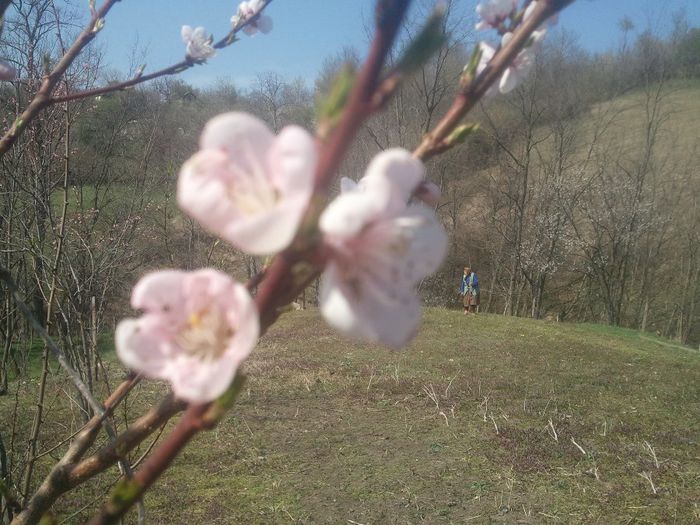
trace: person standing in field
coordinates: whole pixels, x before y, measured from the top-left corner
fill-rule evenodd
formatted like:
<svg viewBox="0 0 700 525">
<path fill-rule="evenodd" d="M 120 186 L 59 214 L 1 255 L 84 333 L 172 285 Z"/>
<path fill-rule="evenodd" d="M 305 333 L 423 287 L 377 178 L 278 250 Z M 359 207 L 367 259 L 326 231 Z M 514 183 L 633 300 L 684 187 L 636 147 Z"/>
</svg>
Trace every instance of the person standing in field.
<svg viewBox="0 0 700 525">
<path fill-rule="evenodd" d="M 463 298 L 464 315 L 472 313 L 476 314 L 478 305 L 480 304 L 480 294 L 478 278 L 476 274 L 469 266 L 464 267 L 464 272 L 461 283 L 460 294 Z"/>
</svg>

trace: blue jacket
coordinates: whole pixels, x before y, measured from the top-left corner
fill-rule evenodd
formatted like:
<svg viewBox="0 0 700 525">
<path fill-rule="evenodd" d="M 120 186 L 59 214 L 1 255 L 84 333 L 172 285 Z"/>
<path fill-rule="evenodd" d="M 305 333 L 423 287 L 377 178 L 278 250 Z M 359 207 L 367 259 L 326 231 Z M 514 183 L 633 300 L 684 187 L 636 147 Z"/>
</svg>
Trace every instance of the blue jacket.
<svg viewBox="0 0 700 525">
<path fill-rule="evenodd" d="M 474 293 L 479 291 L 479 283 L 477 275 L 473 271 L 468 275 L 463 275 L 461 283 L 460 292 L 461 295 L 464 295 L 469 292 Z"/>
</svg>

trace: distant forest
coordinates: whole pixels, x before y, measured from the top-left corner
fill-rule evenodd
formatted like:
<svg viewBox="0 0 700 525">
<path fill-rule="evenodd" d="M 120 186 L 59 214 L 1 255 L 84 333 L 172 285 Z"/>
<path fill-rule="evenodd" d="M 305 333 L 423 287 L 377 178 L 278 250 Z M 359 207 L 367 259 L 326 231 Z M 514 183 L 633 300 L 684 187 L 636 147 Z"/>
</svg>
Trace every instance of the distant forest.
<svg viewBox="0 0 700 525">
<path fill-rule="evenodd" d="M 683 13 L 673 15 L 673 30 L 664 39 L 621 20 L 619 46 L 613 53 L 590 54 L 579 45 L 575 35 L 552 28 L 528 80 L 507 96 L 489 97 L 471 117 L 478 126 L 461 145 L 427 164 L 429 178 L 443 189 L 438 212 L 450 236 L 450 252 L 441 270 L 420 284 L 420 293 L 429 305 L 455 307 L 463 265 L 475 267 L 482 285 L 482 311 L 554 320 L 613 324 L 653 332 L 686 344 L 700 344 L 700 135 L 700 28 L 691 27 Z M 262 118 L 276 131 L 292 122 L 313 131 L 317 105 L 339 73 L 358 64 L 359 51 L 347 49 L 325 61 L 313 86 L 302 79 L 288 80 L 273 72 L 262 74 L 247 89 L 223 80 L 203 90 L 172 76 L 109 95 L 53 105 L 32 123 L 0 165 L 0 256 L 36 315 L 60 342 L 88 384 L 95 377 L 98 342 L 128 310 L 128 293 L 139 275 L 150 268 L 214 266 L 241 278 L 253 276 L 266 261 L 240 253 L 208 234 L 176 208 L 173 193 L 179 167 L 196 149 L 201 128 L 210 117 L 226 111 L 248 111 Z M 432 60 L 401 86 L 388 109 L 363 127 L 340 174 L 358 180 L 372 156 L 390 146 L 414 148 L 449 104 L 477 37 L 466 14 L 452 10 L 443 29 L 450 38 Z M 46 0 L 20 3 L 9 15 L 0 45 L 23 79 L 0 86 L 0 118 L 7 129 L 38 89 L 46 68 L 62 54 L 62 41 L 75 32 L 69 12 L 57 16 Z M 31 331 L 5 291 L 0 310 L 3 346 L 0 378 L 6 386 L 8 370 L 26 365 Z M 70 68 L 60 92 L 90 89 L 138 75 L 139 65 L 121 75 L 105 69 L 99 47 L 92 47 Z M 313 306 L 319 286 L 315 283 L 299 301 Z"/>
</svg>

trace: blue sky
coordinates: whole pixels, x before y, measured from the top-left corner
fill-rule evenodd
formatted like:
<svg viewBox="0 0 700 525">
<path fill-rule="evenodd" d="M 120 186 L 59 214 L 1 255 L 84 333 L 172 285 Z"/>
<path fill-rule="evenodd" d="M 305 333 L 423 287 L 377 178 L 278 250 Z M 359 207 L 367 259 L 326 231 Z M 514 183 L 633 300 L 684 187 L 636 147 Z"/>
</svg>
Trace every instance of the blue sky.
<svg viewBox="0 0 700 525">
<path fill-rule="evenodd" d="M 288 78 L 301 77 L 312 83 L 324 59 L 346 46 L 353 46 L 363 54 L 367 48 L 366 24 L 371 18 L 374 0 L 273 0 L 267 12 L 274 20 L 274 29 L 269 35 L 242 36 L 241 41 L 222 51 L 206 65 L 197 67 L 183 75 L 183 79 L 196 85 L 205 86 L 225 77 L 241 87 L 247 87 L 259 72 L 274 71 Z M 98 39 L 106 53 L 106 61 L 112 68 L 124 71 L 128 69 L 132 50 L 136 42 L 147 50 L 147 71 L 170 65 L 182 58 L 185 51 L 179 35 L 181 25 L 203 26 L 218 39 L 228 31 L 230 18 L 238 3 L 230 0 L 123 0 L 114 6 Z M 632 19 L 638 32 L 649 27 L 663 34 L 669 31 L 671 13 L 684 7 L 692 25 L 700 26 L 700 0 L 578 0 L 561 15 L 559 27 L 576 32 L 582 45 L 592 51 L 604 51 L 614 47 L 621 41 L 617 23 L 624 15 Z M 471 14 L 477 0 L 464 0 L 465 7 Z"/>
</svg>

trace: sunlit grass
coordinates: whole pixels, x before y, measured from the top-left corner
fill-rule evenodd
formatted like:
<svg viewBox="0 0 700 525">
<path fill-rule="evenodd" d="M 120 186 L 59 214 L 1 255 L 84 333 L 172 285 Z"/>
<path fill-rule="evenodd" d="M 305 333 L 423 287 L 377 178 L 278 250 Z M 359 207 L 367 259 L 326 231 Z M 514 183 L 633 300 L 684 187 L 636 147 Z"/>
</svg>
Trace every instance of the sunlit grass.
<svg viewBox="0 0 700 525">
<path fill-rule="evenodd" d="M 551 323 L 491 315 L 465 317 L 458 311 L 428 309 L 422 329 L 412 346 L 402 352 L 351 342 L 336 335 L 314 311 L 287 313 L 265 338 L 246 367 L 249 379 L 237 406 L 217 430 L 198 437 L 151 492 L 146 500 L 150 523 L 376 523 L 491 523 L 691 523 L 697 520 L 700 474 L 697 415 L 700 411 L 700 354 L 689 349 L 666 347 L 633 331 L 599 326 Z M 127 403 L 131 418 L 156 399 L 161 386 L 147 381 Z M 59 507 L 63 514 L 103 494 L 105 480 L 63 500 Z M 55 396 L 51 418 L 66 420 L 71 411 L 63 396 Z M 47 422 L 44 447 L 55 440 L 57 422 Z M 121 367 L 109 356 L 106 364 L 115 380 Z"/>
</svg>

